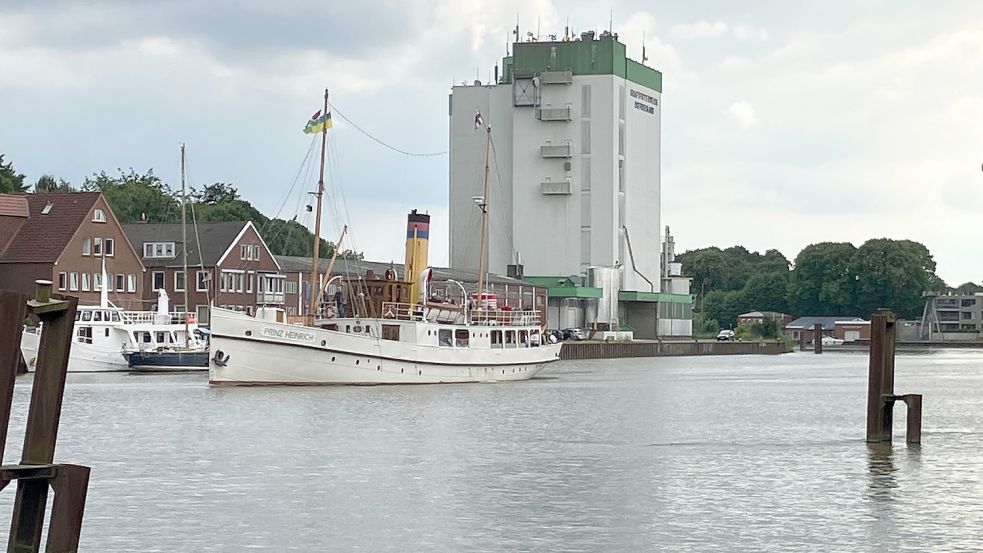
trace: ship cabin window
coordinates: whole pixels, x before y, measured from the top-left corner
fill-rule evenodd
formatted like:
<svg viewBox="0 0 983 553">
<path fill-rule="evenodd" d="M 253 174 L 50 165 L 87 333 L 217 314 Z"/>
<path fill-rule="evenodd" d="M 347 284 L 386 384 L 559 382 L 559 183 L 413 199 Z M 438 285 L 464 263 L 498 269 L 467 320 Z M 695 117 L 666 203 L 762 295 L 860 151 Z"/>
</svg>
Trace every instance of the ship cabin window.
<svg viewBox="0 0 983 553">
<path fill-rule="evenodd" d="M 93 322 L 101 322 L 103 319 L 103 312 L 99 311 L 95 311 L 94 313 L 93 311 Z"/>
<path fill-rule="evenodd" d="M 167 333 L 159 331 L 155 333 L 156 343 L 161 344 L 165 344 L 168 342 L 167 337 Z"/>
<path fill-rule="evenodd" d="M 351 325 L 346 325 L 345 330 L 345 332 L 350 334 L 351 332 Z"/>
<path fill-rule="evenodd" d="M 151 343 L 152 341 L 151 333 L 149 331 L 145 331 L 141 333 L 141 341 L 144 343 Z"/>
<path fill-rule="evenodd" d="M 459 329 L 455 331 L 455 345 L 458 347 L 469 347 L 469 331 L 466 329 Z"/>
<path fill-rule="evenodd" d="M 399 341 L 399 333 L 400 327 L 399 325 L 383 324 L 382 327 L 382 339 L 387 340 L 395 341 Z"/>
<path fill-rule="evenodd" d="M 502 335 L 502 330 L 491 330 L 491 348 L 503 348 Z"/>
<path fill-rule="evenodd" d="M 108 338 L 110 334 L 110 330 L 107 326 L 104 330 L 104 336 Z"/>
<path fill-rule="evenodd" d="M 81 314 L 81 320 L 86 322 L 92 320 L 92 312 L 90 311 L 83 311 Z"/>
<path fill-rule="evenodd" d="M 120 314 L 117 312 L 111 312 L 112 320 L 114 322 L 120 322 L 121 320 Z"/>
<path fill-rule="evenodd" d="M 530 347 L 539 347 L 541 344 L 541 336 L 539 330 L 532 330 L 530 333 Z"/>
<path fill-rule="evenodd" d="M 505 339 L 505 347 L 512 348 L 516 347 L 516 334 L 514 330 L 508 330 L 504 331 Z"/>
<path fill-rule="evenodd" d="M 519 344 L 520 347 L 529 347 L 528 331 L 524 330 L 518 330 Z"/>
<path fill-rule="evenodd" d="M 77 341 L 82 343 L 92 344 L 92 327 L 80 327 L 77 331 Z"/>
<path fill-rule="evenodd" d="M 438 329 L 438 345 L 441 347 L 453 347 L 452 337 L 452 333 L 451 329 Z"/>
</svg>

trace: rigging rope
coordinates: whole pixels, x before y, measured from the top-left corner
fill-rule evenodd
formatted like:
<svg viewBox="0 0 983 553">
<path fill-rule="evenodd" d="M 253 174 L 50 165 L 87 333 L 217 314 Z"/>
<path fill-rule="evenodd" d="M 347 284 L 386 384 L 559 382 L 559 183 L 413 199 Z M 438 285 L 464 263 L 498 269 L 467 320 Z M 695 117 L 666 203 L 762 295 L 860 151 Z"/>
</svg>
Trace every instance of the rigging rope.
<svg viewBox="0 0 983 553">
<path fill-rule="evenodd" d="M 348 118 L 333 104 L 329 104 L 333 113 L 336 113 L 349 124 L 354 128 L 367 137 L 381 145 L 393 151 L 407 156 L 420 157 L 432 157 L 436 156 L 447 155 L 448 151 L 421 153 L 406 151 L 393 146 L 372 135 L 360 127 Z"/>
</svg>

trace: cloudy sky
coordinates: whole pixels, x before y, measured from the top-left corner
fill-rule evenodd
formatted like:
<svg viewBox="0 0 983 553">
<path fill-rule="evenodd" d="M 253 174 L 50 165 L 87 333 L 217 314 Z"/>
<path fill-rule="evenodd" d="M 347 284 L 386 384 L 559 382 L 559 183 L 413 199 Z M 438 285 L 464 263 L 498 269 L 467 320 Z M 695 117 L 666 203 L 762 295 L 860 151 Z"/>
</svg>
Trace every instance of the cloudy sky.
<svg viewBox="0 0 983 553">
<path fill-rule="evenodd" d="M 871 237 L 907 238 L 925 243 L 935 256 L 941 276 L 951 285 L 983 279 L 980 231 L 983 209 L 983 3 L 898 1 L 758 2 L 552 2 L 547 0 L 339 2 L 188 0 L 102 1 L 0 0 L 0 152 L 33 182 L 45 172 L 78 184 L 94 172 L 151 168 L 171 184 L 178 184 L 178 144 L 187 142 L 192 183 L 230 182 L 267 214 L 304 218 L 303 193 L 316 179 L 305 159 L 312 141 L 300 131 L 329 86 L 335 108 L 362 129 L 397 148 L 422 154 L 447 150 L 447 95 L 452 82 L 488 77 L 518 19 L 522 30 L 561 34 L 567 21 L 575 31 L 607 28 L 609 17 L 632 57 L 639 58 L 644 33 L 650 64 L 664 72 L 662 219 L 671 226 L 680 249 L 741 244 L 753 250 L 779 249 L 791 259 L 807 243 L 846 240 L 858 245 Z M 373 259 L 401 258 L 404 212 L 415 207 L 433 213 L 432 262 L 446 263 L 447 156 L 409 157 L 383 148 L 340 119 L 332 136 L 330 183 L 335 202 L 324 235 L 333 240 L 340 220 L 352 222 L 355 245 Z"/>
</svg>

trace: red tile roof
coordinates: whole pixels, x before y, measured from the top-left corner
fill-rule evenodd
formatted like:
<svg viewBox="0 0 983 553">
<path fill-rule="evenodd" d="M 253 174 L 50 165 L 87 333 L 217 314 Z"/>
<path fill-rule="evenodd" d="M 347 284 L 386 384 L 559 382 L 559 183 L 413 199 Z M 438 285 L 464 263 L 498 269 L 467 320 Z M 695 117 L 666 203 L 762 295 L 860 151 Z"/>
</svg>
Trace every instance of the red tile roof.
<svg viewBox="0 0 983 553">
<path fill-rule="evenodd" d="M 28 204 L 27 195 L 21 194 L 0 194 L 0 216 L 17 217 L 28 218 Z"/>
<path fill-rule="evenodd" d="M 100 192 L 78 192 L 74 193 L 27 194 L 29 218 L 0 257 L 0 263 L 24 262 L 31 263 L 55 262 L 64 250 L 79 227 L 83 223 L 100 196 Z M 46 215 L 41 213 L 49 203 L 52 207 Z"/>
</svg>

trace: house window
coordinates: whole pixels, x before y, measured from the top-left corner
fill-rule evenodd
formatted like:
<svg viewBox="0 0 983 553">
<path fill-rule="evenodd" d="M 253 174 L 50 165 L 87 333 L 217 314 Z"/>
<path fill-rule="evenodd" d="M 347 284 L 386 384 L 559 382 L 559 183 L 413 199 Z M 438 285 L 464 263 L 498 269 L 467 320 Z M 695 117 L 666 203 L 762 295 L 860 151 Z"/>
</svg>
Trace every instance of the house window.
<svg viewBox="0 0 983 553">
<path fill-rule="evenodd" d="M 114 239 L 110 238 L 105 238 L 105 255 L 110 257 L 114 256 L 115 251 L 114 244 Z"/>
<path fill-rule="evenodd" d="M 58 289 L 62 291 L 67 290 L 67 273 L 61 271 L 58 278 Z"/>
<path fill-rule="evenodd" d="M 253 260 L 259 261 L 260 259 L 260 248 L 258 245 L 254 245 L 253 247 L 252 245 L 253 251 Z"/>
<path fill-rule="evenodd" d="M 93 273 L 93 291 L 101 291 L 103 286 L 102 273 Z"/>
<path fill-rule="evenodd" d="M 165 273 L 162 271 L 154 271 L 152 274 L 152 290 L 155 291 L 162 289 L 164 289 L 165 283 Z"/>
<path fill-rule="evenodd" d="M 290 294 L 297 294 L 297 283 L 292 281 L 288 281 L 284 283 L 284 289 L 285 293 Z"/>
<path fill-rule="evenodd" d="M 196 271 L 196 291 L 203 292 L 208 291 L 209 285 L 210 276 L 208 271 Z"/>
<path fill-rule="evenodd" d="M 91 238 L 84 238 L 82 242 L 82 255 L 87 256 L 91 255 Z"/>
<path fill-rule="evenodd" d="M 197 315 L 197 319 L 199 324 L 207 324 L 209 320 L 208 316 L 209 314 L 209 309 L 208 305 L 197 305 L 196 308 Z"/>
<path fill-rule="evenodd" d="M 102 238 L 97 237 L 93 239 L 93 255 L 98 256 L 102 256 Z"/>
<path fill-rule="evenodd" d="M 246 285 L 246 293 L 252 293 L 254 285 L 255 274 L 251 272 L 247 274 Z"/>
<path fill-rule="evenodd" d="M 102 209 L 96 208 L 93 212 L 93 216 L 92 221 L 95 222 L 106 223 L 106 217 L 105 213 Z"/>
<path fill-rule="evenodd" d="M 174 291 L 184 291 L 185 289 L 186 279 L 184 271 L 176 271 L 174 274 Z"/>
<path fill-rule="evenodd" d="M 135 274 L 129 274 L 127 278 L 128 282 L 127 283 L 127 291 L 133 293 L 131 292 L 136 292 L 137 282 Z"/>
<path fill-rule="evenodd" d="M 115 275 L 115 279 L 116 289 L 117 292 L 125 292 L 125 274 L 120 273 Z"/>
<path fill-rule="evenodd" d="M 90 291 L 90 273 L 81 273 L 81 291 Z"/>
<path fill-rule="evenodd" d="M 248 251 L 248 246 L 244 245 L 240 245 L 240 260 L 248 260 L 247 255 L 252 252 Z"/>
<path fill-rule="evenodd" d="M 69 289 L 72 291 L 79 291 L 79 272 L 71 272 L 69 280 Z"/>
<path fill-rule="evenodd" d="M 171 258 L 175 257 L 175 242 L 148 242 L 144 244 L 144 258 Z"/>
</svg>

